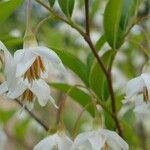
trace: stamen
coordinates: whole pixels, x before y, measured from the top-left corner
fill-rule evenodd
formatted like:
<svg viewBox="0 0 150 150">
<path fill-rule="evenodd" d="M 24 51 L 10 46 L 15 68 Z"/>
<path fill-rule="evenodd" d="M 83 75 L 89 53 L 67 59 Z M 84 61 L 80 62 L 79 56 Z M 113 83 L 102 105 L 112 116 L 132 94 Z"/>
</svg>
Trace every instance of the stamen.
<svg viewBox="0 0 150 150">
<path fill-rule="evenodd" d="M 38 56 L 35 60 L 30 68 L 26 71 L 24 75 L 24 79 L 28 79 L 29 82 L 32 82 L 34 80 L 39 79 L 42 72 L 45 72 L 46 69 L 42 60 L 40 56 Z"/>
<path fill-rule="evenodd" d="M 147 87 L 144 87 L 143 90 L 143 98 L 144 102 L 148 103 L 149 100 L 148 91 Z"/>
<path fill-rule="evenodd" d="M 28 89 L 26 90 L 25 91 L 22 95 L 22 100 L 25 101 L 32 102 L 33 100 L 34 94 L 32 93 L 33 92 Z"/>
<path fill-rule="evenodd" d="M 103 149 L 104 150 L 109 150 L 109 147 L 107 143 L 105 142 Z"/>
</svg>

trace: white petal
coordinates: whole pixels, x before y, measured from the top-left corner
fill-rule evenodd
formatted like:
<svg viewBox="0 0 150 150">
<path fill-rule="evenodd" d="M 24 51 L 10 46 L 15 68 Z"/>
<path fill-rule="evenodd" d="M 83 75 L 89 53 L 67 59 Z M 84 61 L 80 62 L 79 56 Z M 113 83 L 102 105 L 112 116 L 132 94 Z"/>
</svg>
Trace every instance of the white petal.
<svg viewBox="0 0 150 150">
<path fill-rule="evenodd" d="M 127 83 L 126 90 L 126 98 L 128 99 L 132 98 L 132 96 L 136 95 L 144 90 L 143 89 L 143 88 L 145 85 L 144 81 L 141 77 L 140 75 L 139 77 L 137 77 L 131 80 Z"/>
<path fill-rule="evenodd" d="M 0 94 L 2 94 L 8 91 L 8 86 L 6 81 L 4 82 L 0 85 Z"/>
<path fill-rule="evenodd" d="M 46 59 L 50 61 L 52 63 L 57 65 L 55 66 L 57 66 L 61 68 L 63 69 L 61 70 L 65 70 L 65 69 L 60 58 L 59 57 L 54 51 L 46 47 L 42 46 L 38 46 L 37 49 L 34 49 L 33 52 L 34 53 L 37 55 L 41 56 L 42 57 L 44 58 L 42 59 Z"/>
<path fill-rule="evenodd" d="M 16 87 L 14 91 L 9 90 L 9 92 L 7 94 L 8 97 L 12 99 L 17 98 L 22 95 L 27 88 L 27 86 L 23 83 L 25 82 L 21 81 L 17 84 L 19 85 L 16 85 Z"/>
<path fill-rule="evenodd" d="M 99 134 L 96 130 L 95 133 L 89 140 L 92 146 L 92 150 L 102 150 L 100 149 L 104 146 L 106 139 L 105 137 L 101 136 L 101 134 Z"/>
<path fill-rule="evenodd" d="M 30 67 L 33 63 L 35 60 L 37 56 L 33 53 L 32 52 L 31 50 L 30 52 L 30 48 L 29 50 L 25 50 L 24 53 L 21 53 L 21 51 L 17 57 L 18 60 L 20 60 L 20 62 L 18 62 L 16 73 L 16 77 L 22 76 Z"/>
<path fill-rule="evenodd" d="M 142 79 L 143 79 L 146 86 L 148 90 L 148 94 L 150 98 L 150 74 L 146 73 L 142 73 L 144 74 L 141 74 Z"/>
<path fill-rule="evenodd" d="M 116 132 L 107 130 L 105 129 L 101 129 L 101 131 L 100 131 L 102 135 L 104 135 L 106 137 L 107 141 L 106 141 L 108 145 L 109 145 L 112 150 L 129 150 L 129 146 L 128 145 Z"/>
<path fill-rule="evenodd" d="M 11 54 L 2 42 L 0 40 L 0 50 L 3 50 L 4 51 L 5 61 L 5 73 L 7 74 L 9 70 L 11 67 L 10 66 L 13 58 Z"/>
<path fill-rule="evenodd" d="M 150 112 L 150 103 L 148 102 L 149 103 L 145 103 L 143 100 L 143 95 L 140 95 L 135 102 L 135 105 L 134 112 L 141 114 L 145 114 Z"/>
<path fill-rule="evenodd" d="M 17 50 L 14 54 L 14 60 L 16 63 L 20 63 L 18 62 L 22 61 L 23 55 L 24 57 L 25 50 L 23 49 L 19 49 L 21 50 Z"/>
<path fill-rule="evenodd" d="M 11 53 L 10 53 L 4 44 L 0 41 L 0 50 L 3 50 L 4 52 L 5 58 L 7 61 L 7 62 L 11 61 L 12 57 Z"/>
<path fill-rule="evenodd" d="M 93 134 L 94 133 L 90 131 L 88 132 L 80 133 L 76 138 L 74 141 L 74 142 L 71 149 L 74 150 L 78 150 L 78 148 L 82 145 L 86 145 L 84 144 L 87 140 L 88 142 L 88 140 Z M 89 141 L 88 143 L 90 144 Z"/>
<path fill-rule="evenodd" d="M 6 75 L 6 78 L 9 90 L 14 90 L 19 81 L 16 77 L 16 65 L 14 61 L 12 59 L 11 65 L 10 63 L 9 69 Z"/>
<path fill-rule="evenodd" d="M 44 150 L 42 149 L 47 150 L 53 150 L 54 147 L 57 146 L 58 142 L 57 144 L 58 139 L 58 135 L 56 134 L 49 136 L 41 141 L 35 146 L 33 150 Z"/>
<path fill-rule="evenodd" d="M 50 98 L 51 98 L 50 95 L 50 89 L 48 85 L 44 80 L 40 79 L 38 80 L 33 81 L 32 85 L 30 87 L 30 83 L 28 86 L 31 91 L 37 96 L 38 100 L 38 102 L 39 102 L 41 106 L 45 106 Z M 53 101 L 52 102 L 53 104 Z"/>
<path fill-rule="evenodd" d="M 73 142 L 70 140 L 72 139 L 70 139 L 66 136 L 59 136 L 58 147 L 59 150 L 70 150 Z"/>
<path fill-rule="evenodd" d="M 89 140 L 86 140 L 85 142 L 74 149 L 75 150 L 94 150 Z M 71 150 L 72 150 L 72 149 L 71 148 Z"/>
<path fill-rule="evenodd" d="M 34 102 L 26 102 L 25 105 L 28 109 L 30 112 L 32 110 L 34 106 Z"/>
</svg>

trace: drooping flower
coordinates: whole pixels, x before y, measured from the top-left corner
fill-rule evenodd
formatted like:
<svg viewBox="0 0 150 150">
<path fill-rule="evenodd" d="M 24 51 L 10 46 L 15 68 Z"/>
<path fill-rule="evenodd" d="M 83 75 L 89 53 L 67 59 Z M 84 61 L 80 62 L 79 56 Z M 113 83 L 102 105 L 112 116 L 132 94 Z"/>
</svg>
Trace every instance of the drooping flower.
<svg viewBox="0 0 150 150">
<path fill-rule="evenodd" d="M 28 80 L 26 80 L 20 79 L 20 80 L 16 86 L 16 89 L 12 91 L 9 91 L 7 94 L 8 97 L 12 99 L 14 99 L 20 97 L 24 105 L 28 107 L 28 108 L 30 111 L 33 107 L 34 102 L 37 97 L 37 99 L 38 101 L 41 106 L 45 106 L 49 100 L 53 103 L 55 107 L 57 107 L 54 100 L 51 96 L 49 85 L 43 80 L 42 79 L 36 80 L 31 84 L 30 84 Z"/>
<path fill-rule="evenodd" d="M 20 77 L 21 76 L 25 79 L 26 79 L 30 82 L 34 81 L 32 80 L 37 80 L 41 78 L 46 79 L 48 76 L 49 71 L 51 71 L 50 64 L 52 64 L 56 67 L 62 69 L 63 71 L 65 70 L 61 60 L 56 53 L 52 50 L 46 47 L 42 46 L 38 46 L 35 36 L 32 34 L 30 35 L 26 35 L 28 36 L 32 36 L 29 38 L 25 37 L 24 46 L 22 50 L 17 50 L 19 51 L 15 52 L 20 54 L 17 56 L 20 61 L 18 61 L 16 73 L 16 77 Z M 29 40 L 30 38 L 30 41 L 27 41 Z M 27 40 L 25 39 L 27 38 Z"/>
<path fill-rule="evenodd" d="M 76 138 L 72 146 L 71 150 L 110 150 L 108 149 L 115 150 L 127 150 L 129 149 L 128 145 L 116 132 L 107 130 L 105 129 L 97 129 L 99 130 L 90 131 L 82 133 L 79 134 Z"/>
<path fill-rule="evenodd" d="M 1 41 L 0 43 L 0 50 L 1 48 L 4 52 L 5 60 L 5 69 L 6 81 L 1 84 L 0 87 L 0 94 L 6 93 L 7 91 L 7 96 L 12 99 L 14 99 L 20 97 L 21 97 L 22 102 L 31 110 L 33 107 L 33 103 L 36 97 L 37 97 L 38 100 L 41 106 L 45 106 L 49 99 L 56 107 L 54 100 L 51 96 L 50 89 L 47 83 L 42 79 L 34 79 L 30 84 L 29 80 L 22 77 L 16 77 L 16 74 L 17 64 L 21 61 L 20 56 L 22 51 L 19 51 L 15 52 L 14 57 L 13 57 Z"/>
<path fill-rule="evenodd" d="M 72 141 L 68 136 L 66 136 L 64 132 L 58 132 L 54 134 L 47 137 L 41 141 L 35 146 L 33 150 L 44 150 L 42 149 L 47 150 L 70 150 L 73 142 Z"/>
<path fill-rule="evenodd" d="M 139 76 L 131 80 L 127 83 L 126 90 L 126 94 L 125 99 L 123 103 L 131 103 L 135 105 L 135 107 L 134 111 L 140 113 L 144 113 L 146 111 L 150 110 L 150 74 L 148 73 L 144 73 Z"/>
</svg>

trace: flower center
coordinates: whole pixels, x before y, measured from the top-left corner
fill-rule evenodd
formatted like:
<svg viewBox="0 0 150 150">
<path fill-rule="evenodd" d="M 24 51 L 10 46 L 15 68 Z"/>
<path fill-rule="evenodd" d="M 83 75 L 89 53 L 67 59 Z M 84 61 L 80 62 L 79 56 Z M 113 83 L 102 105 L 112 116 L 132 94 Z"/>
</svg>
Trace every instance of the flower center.
<svg viewBox="0 0 150 150">
<path fill-rule="evenodd" d="M 42 72 L 45 72 L 46 69 L 42 60 L 40 56 L 38 56 L 33 63 L 30 68 L 26 71 L 24 75 L 24 79 L 28 79 L 29 82 L 32 82 L 34 80 L 39 79 Z"/>
<path fill-rule="evenodd" d="M 109 150 L 109 147 L 107 143 L 105 141 L 104 147 L 103 145 L 103 150 Z"/>
<path fill-rule="evenodd" d="M 32 102 L 33 100 L 34 94 L 32 93 L 33 92 L 28 89 L 26 90 L 25 91 L 22 95 L 22 100 L 25 101 Z"/>
<path fill-rule="evenodd" d="M 147 87 L 144 87 L 143 90 L 143 99 L 145 103 L 148 103 L 149 99 L 148 91 Z"/>
</svg>

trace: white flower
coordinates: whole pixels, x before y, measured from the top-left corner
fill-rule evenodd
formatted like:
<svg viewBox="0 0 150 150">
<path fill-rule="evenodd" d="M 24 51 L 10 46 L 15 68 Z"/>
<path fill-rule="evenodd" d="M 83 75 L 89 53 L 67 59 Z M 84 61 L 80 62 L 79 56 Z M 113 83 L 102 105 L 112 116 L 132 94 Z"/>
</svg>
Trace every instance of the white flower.
<svg viewBox="0 0 150 150">
<path fill-rule="evenodd" d="M 65 133 L 57 132 L 59 133 L 56 133 L 47 137 L 41 141 L 35 146 L 33 150 L 70 150 L 73 142 L 72 142 L 70 138 L 65 135 Z"/>
<path fill-rule="evenodd" d="M 20 80 L 16 86 L 16 89 L 12 91 L 10 89 L 9 92 L 7 94 L 8 97 L 12 99 L 13 99 L 17 98 L 21 96 L 21 99 L 25 106 L 26 105 L 30 111 L 33 107 L 33 104 L 36 97 L 38 101 L 41 106 L 45 106 L 49 100 L 52 102 L 55 107 L 57 107 L 54 100 L 51 96 L 49 85 L 43 80 L 42 79 L 36 80 L 31 84 L 30 84 L 28 80 L 26 80 L 20 79 Z"/>
<path fill-rule="evenodd" d="M 4 148 L 6 144 L 7 139 L 6 135 L 0 126 L 0 150 L 4 150 Z"/>
<path fill-rule="evenodd" d="M 129 149 L 128 145 L 116 132 L 107 130 L 105 129 L 97 129 L 99 130 L 90 131 L 79 134 L 76 138 L 72 146 L 71 150 L 109 150 L 107 149 L 116 150 L 127 150 Z"/>
<path fill-rule="evenodd" d="M 5 58 L 5 69 L 6 81 L 0 85 L 0 94 L 2 94 L 8 92 L 7 95 L 9 98 L 14 99 L 19 97 L 22 96 L 21 98 L 24 104 L 31 110 L 33 107 L 33 103 L 36 96 L 41 106 L 45 106 L 49 99 L 56 107 L 54 100 L 51 96 L 50 93 L 50 89 L 48 84 L 42 79 L 37 79 L 29 80 L 29 77 L 33 77 L 32 76 L 32 72 L 31 74 L 30 71 L 25 76 L 28 78 L 16 76 L 17 64 L 22 61 L 22 55 L 23 50 L 20 50 L 16 52 L 15 51 L 14 58 L 7 49 L 1 41 L 0 44 L 0 50 L 1 48 L 4 52 Z M 28 63 L 27 61 L 26 64 L 29 63 L 30 63 L 30 58 Z M 39 68 L 35 68 L 33 69 L 37 69 Z M 39 71 L 38 69 L 37 71 Z M 29 76 L 28 75 L 29 74 Z"/>
<path fill-rule="evenodd" d="M 135 107 L 134 111 L 140 113 L 144 113 L 146 111 L 150 110 L 150 74 L 148 73 L 144 73 L 139 76 L 131 80 L 127 83 L 126 90 L 126 94 L 125 98 L 124 103 L 132 103 L 136 106 Z"/>
<path fill-rule="evenodd" d="M 41 78 L 47 78 L 48 76 L 49 71 L 52 71 L 49 64 L 52 63 L 54 66 L 59 68 L 63 70 L 63 71 L 65 70 L 61 60 L 56 53 L 52 50 L 46 47 L 42 46 L 34 46 L 36 47 L 31 47 L 25 48 L 16 52 L 17 58 L 19 60 L 17 65 L 16 76 L 17 77 L 21 76 L 25 79 L 28 79 L 30 83 L 31 82 L 34 80 Z M 19 56 L 18 54 L 19 52 Z"/>
</svg>

